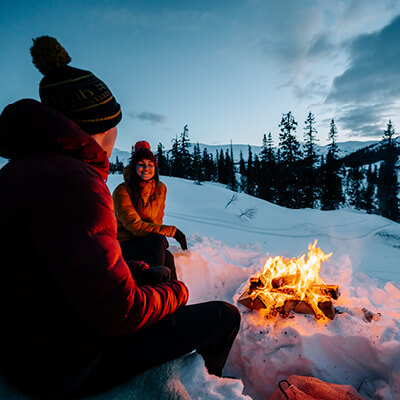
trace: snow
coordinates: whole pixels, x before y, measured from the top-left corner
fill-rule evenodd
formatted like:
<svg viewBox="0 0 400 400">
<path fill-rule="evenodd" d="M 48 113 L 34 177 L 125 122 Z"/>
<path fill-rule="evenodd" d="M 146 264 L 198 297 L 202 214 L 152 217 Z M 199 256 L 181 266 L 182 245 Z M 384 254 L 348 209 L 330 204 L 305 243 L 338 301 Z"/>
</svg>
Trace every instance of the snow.
<svg viewBox="0 0 400 400">
<path fill-rule="evenodd" d="M 208 374 L 201 356 L 196 353 L 191 353 L 181 358 L 148 370 L 129 381 L 102 394 L 92 397 L 87 398 L 87 400 L 118 400 L 139 399 L 150 400 L 154 399 L 161 400 L 219 400 L 223 399 L 236 400 L 251 400 L 251 397 L 243 395 L 243 384 L 240 380 L 236 379 L 219 378 Z M 7 385 L 0 376 L 0 400 L 33 400 L 33 398 L 23 394 Z"/>
<path fill-rule="evenodd" d="M 1 168 L 8 163 L 8 160 L 4 158 L 0 157 L 0 168 Z"/>
<path fill-rule="evenodd" d="M 169 244 L 175 256 L 179 276 L 189 287 L 191 303 L 216 299 L 228 301 L 238 305 L 242 315 L 242 325 L 224 372 L 228 375 L 240 378 L 244 385 L 243 393 L 256 400 L 268 398 L 277 389 L 279 381 L 293 374 L 312 376 L 328 382 L 353 385 L 367 399 L 400 399 L 400 225 L 385 218 L 348 209 L 328 211 L 306 209 L 298 210 L 287 209 L 241 193 L 237 193 L 237 200 L 225 208 L 233 193 L 221 185 L 210 183 L 197 185 L 188 180 L 168 177 L 161 177 L 168 189 L 164 223 L 178 226 L 188 236 L 189 250 L 183 253 L 172 238 Z M 274 256 L 296 257 L 307 252 L 307 246 L 318 238 L 318 246 L 326 253 L 333 252 L 332 257 L 322 265 L 321 275 L 326 283 L 340 285 L 341 297 L 333 303 L 341 313 L 328 323 L 319 323 L 310 315 L 293 314 L 290 318 L 266 319 L 261 310 L 250 311 L 236 302 L 249 277 L 261 270 L 267 257 Z M 123 179 L 120 175 L 110 176 L 108 184 L 111 191 Z M 238 216 L 246 209 L 255 209 L 255 216 L 251 219 Z M 204 369 L 192 369 L 191 375 L 204 374 Z M 368 323 L 363 308 L 371 312 L 372 320 Z"/>
<path fill-rule="evenodd" d="M 188 180 L 161 176 L 168 189 L 164 223 L 175 225 L 187 235 L 189 250 L 182 251 L 174 239 L 169 239 L 171 250 L 174 254 L 179 278 L 189 287 L 189 303 L 220 299 L 236 304 L 241 311 L 242 324 L 223 373 L 239 379 L 219 378 L 208 374 L 201 357 L 195 353 L 147 371 L 129 382 L 93 399 L 100 400 L 124 400 L 129 398 L 255 400 L 268 399 L 277 388 L 279 381 L 293 375 L 312 376 L 327 382 L 353 386 L 367 399 L 395 400 L 400 398 L 400 225 L 385 218 L 348 209 L 325 211 L 308 209 L 294 210 L 281 207 L 242 193 L 237 193 L 237 199 L 227 206 L 234 194 L 221 184 L 209 183 L 198 185 Z M 325 253 L 333 252 L 333 256 L 322 265 L 321 276 L 327 284 L 338 284 L 342 295 L 333 303 L 340 312 L 333 321 L 322 324 L 309 315 L 294 314 L 287 318 L 266 319 L 262 310 L 251 311 L 236 302 L 250 277 L 262 269 L 267 258 L 271 256 L 297 257 L 307 251 L 308 245 L 316 240 Z M 2 382 L 0 384 L 0 399 L 29 400 Z M 122 175 L 110 175 L 108 185 L 111 192 L 122 180 Z M 256 212 L 252 218 L 239 215 L 250 209 Z"/>
</svg>

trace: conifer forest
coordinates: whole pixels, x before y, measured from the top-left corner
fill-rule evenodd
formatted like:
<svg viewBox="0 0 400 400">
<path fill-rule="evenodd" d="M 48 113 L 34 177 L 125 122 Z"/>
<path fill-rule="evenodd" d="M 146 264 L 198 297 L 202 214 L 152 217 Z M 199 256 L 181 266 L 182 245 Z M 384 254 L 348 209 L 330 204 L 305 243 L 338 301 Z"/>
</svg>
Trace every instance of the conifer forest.
<svg viewBox="0 0 400 400">
<path fill-rule="evenodd" d="M 297 140 L 298 123 L 290 111 L 283 115 L 279 127 L 279 143 L 274 143 L 271 133 L 264 134 L 262 140 L 262 149 L 259 155 L 253 153 L 250 145 L 247 154 L 240 153 L 239 159 L 234 159 L 232 149 L 211 154 L 205 148 L 201 152 L 199 142 L 191 146 L 188 125 L 184 126 L 183 131 L 173 139 L 171 150 L 166 150 L 160 142 L 156 154 L 160 174 L 194 180 L 198 184 L 207 181 L 218 182 L 225 185 L 233 191 L 242 192 L 258 197 L 278 205 L 290 208 L 315 208 L 323 210 L 332 210 L 344 207 L 351 207 L 372 214 L 378 214 L 395 221 L 400 221 L 398 169 L 397 162 L 400 151 L 395 135 L 395 128 L 390 120 L 382 131 L 382 140 L 379 144 L 366 147 L 341 158 L 337 143 L 338 133 L 334 119 L 329 122 L 328 133 L 328 152 L 324 155 L 319 155 L 316 150 L 317 136 L 314 113 L 309 112 L 302 127 L 303 145 Z M 123 164 L 118 161 L 110 164 L 111 173 L 122 172 Z"/>
</svg>

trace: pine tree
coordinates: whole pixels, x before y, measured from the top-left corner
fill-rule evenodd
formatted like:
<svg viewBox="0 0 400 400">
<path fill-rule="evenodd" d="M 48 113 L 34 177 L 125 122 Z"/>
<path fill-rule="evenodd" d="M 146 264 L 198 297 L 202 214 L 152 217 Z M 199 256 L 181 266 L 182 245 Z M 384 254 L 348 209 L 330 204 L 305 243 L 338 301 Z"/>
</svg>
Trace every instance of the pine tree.
<svg viewBox="0 0 400 400">
<path fill-rule="evenodd" d="M 233 151 L 232 142 L 231 140 L 230 147 L 230 153 L 229 157 L 230 161 L 229 165 L 227 165 L 228 186 L 229 189 L 233 191 L 237 191 L 238 185 L 236 177 L 236 170 L 235 165 Z"/>
<path fill-rule="evenodd" d="M 201 155 L 199 143 L 196 143 L 193 149 L 192 162 L 191 168 L 192 174 L 192 178 L 195 182 L 197 184 L 201 184 L 201 183 L 204 179 L 202 171 L 201 159 Z"/>
<path fill-rule="evenodd" d="M 244 192 L 246 192 L 247 186 L 247 170 L 243 156 L 242 151 L 240 151 L 239 162 L 239 167 L 240 177 L 240 190 Z"/>
<path fill-rule="evenodd" d="M 261 162 L 265 162 L 266 164 L 268 157 L 268 141 L 266 135 L 266 134 L 263 135 L 262 144 L 262 148 L 260 154 Z M 271 134 L 272 133 L 269 133 L 269 138 Z M 272 137 L 271 135 L 271 139 L 272 141 Z"/>
<path fill-rule="evenodd" d="M 336 143 L 337 131 L 336 126 L 333 119 L 332 119 L 330 124 L 328 152 L 324 166 L 321 169 L 322 178 L 321 187 L 321 208 L 324 210 L 330 210 L 337 209 L 343 202 L 342 179 L 340 175 L 340 164 L 337 159 L 338 155 L 338 147 Z"/>
<path fill-rule="evenodd" d="M 218 178 L 218 182 L 222 183 L 223 184 L 227 184 L 227 180 L 226 171 L 224 154 L 222 149 L 220 149 L 219 154 L 217 151 L 217 164 Z"/>
<path fill-rule="evenodd" d="M 397 154 L 396 143 L 393 139 L 395 134 L 394 127 L 390 119 L 383 136 L 385 145 L 385 158 L 379 170 L 378 181 L 378 209 L 380 214 L 395 221 L 400 221 L 400 214 L 398 194 L 399 185 L 398 181 L 396 164 L 397 162 Z"/>
<path fill-rule="evenodd" d="M 216 182 L 217 180 L 217 162 L 214 158 L 212 154 L 210 154 L 209 157 L 209 168 L 211 179 L 212 181 Z"/>
<path fill-rule="evenodd" d="M 224 165 L 226 180 L 227 186 L 230 187 L 231 183 L 232 174 L 231 171 L 231 160 L 230 155 L 228 149 L 226 149 L 225 154 L 224 161 Z"/>
<path fill-rule="evenodd" d="M 314 127 L 315 123 L 315 117 L 310 110 L 305 122 L 304 133 L 305 148 L 304 167 L 302 170 L 303 173 L 301 179 L 303 183 L 304 199 L 304 207 L 314 208 L 315 203 L 317 198 L 319 197 L 317 191 L 316 176 L 314 167 L 317 159 L 315 142 L 317 141 L 316 136 L 317 131 Z"/>
<path fill-rule="evenodd" d="M 162 143 L 159 143 L 157 149 L 156 157 L 158 166 L 158 168 L 160 175 L 168 175 L 170 171 L 170 167 L 169 164 L 168 159 L 165 155 L 164 147 L 163 147 Z"/>
<path fill-rule="evenodd" d="M 109 172 L 112 174 L 122 174 L 123 172 L 124 166 L 122 162 L 120 161 L 119 160 L 118 156 L 116 156 L 116 162 L 114 163 L 110 162 L 109 167 Z"/>
<path fill-rule="evenodd" d="M 296 128 L 298 124 L 295 120 L 290 110 L 288 113 L 283 115 L 281 122 L 279 125 L 281 132 L 279 135 L 280 140 L 279 145 L 281 152 L 281 158 L 282 162 L 288 165 L 292 165 L 301 158 L 300 144 L 295 136 Z"/>
<path fill-rule="evenodd" d="M 189 133 L 188 125 L 185 125 L 183 131 L 180 135 L 180 147 L 179 145 L 180 151 L 183 171 L 182 172 L 183 177 L 187 178 L 192 176 L 193 174 L 191 168 L 192 163 L 191 156 L 190 152 L 189 151 L 190 146 Z"/>
<path fill-rule="evenodd" d="M 337 129 L 335 124 L 334 119 L 332 119 L 330 125 L 330 129 L 328 137 L 329 142 L 328 147 L 328 154 L 330 158 L 330 159 L 335 160 L 338 158 L 339 149 L 336 140 L 338 133 L 337 134 Z"/>
<path fill-rule="evenodd" d="M 180 150 L 180 144 L 178 139 L 176 136 L 176 138 L 172 140 L 172 147 L 170 151 L 170 176 L 179 177 L 184 177 L 183 171 L 183 167 L 182 156 Z"/>
<path fill-rule="evenodd" d="M 392 123 L 393 122 L 389 119 L 387 126 L 387 128 L 384 132 L 383 137 L 384 142 L 388 148 L 392 148 L 392 147 L 394 144 L 393 140 L 394 138 L 395 133 L 394 126 Z"/>
<path fill-rule="evenodd" d="M 260 155 L 260 166 L 258 174 L 256 176 L 256 180 L 257 190 L 256 195 L 261 198 L 268 201 L 273 202 L 275 199 L 275 177 L 277 172 L 276 169 L 275 155 L 273 147 L 273 141 L 272 136 L 270 131 L 268 137 L 268 139 L 264 133 L 262 143 L 262 149 Z"/>
<path fill-rule="evenodd" d="M 250 144 L 248 147 L 248 159 L 246 173 L 246 179 L 247 177 L 246 183 L 247 183 L 245 192 L 251 195 L 254 195 L 255 187 L 255 174 L 253 160 L 253 155 Z"/>
<path fill-rule="evenodd" d="M 351 167 L 348 173 L 348 196 L 350 205 L 355 208 L 359 210 L 364 208 L 364 194 L 363 183 L 364 175 L 361 170 L 359 166 Z"/>
<path fill-rule="evenodd" d="M 279 125 L 281 132 L 279 135 L 280 158 L 279 171 L 279 186 L 280 186 L 278 194 L 279 202 L 283 206 L 295 208 L 300 206 L 299 199 L 301 199 L 301 185 L 299 180 L 298 171 L 295 164 L 301 159 L 301 155 L 300 144 L 295 135 L 297 124 L 290 110 L 288 113 L 283 115 L 281 122 Z"/>
<path fill-rule="evenodd" d="M 215 167 L 214 162 L 212 157 L 213 156 L 208 153 L 207 148 L 204 148 L 201 160 L 201 167 L 203 176 L 205 181 L 210 181 L 214 180 L 215 171 Z"/>
<path fill-rule="evenodd" d="M 253 180 L 254 184 L 253 195 L 257 196 L 258 190 L 259 190 L 258 185 L 258 178 L 261 172 L 261 163 L 259 158 L 256 153 L 254 156 L 253 169 Z"/>
<path fill-rule="evenodd" d="M 376 210 L 376 191 L 375 189 L 377 180 L 377 176 L 374 168 L 370 165 L 367 171 L 366 175 L 366 179 L 367 183 L 365 188 L 363 192 L 363 207 L 369 214 L 373 214 Z"/>
</svg>

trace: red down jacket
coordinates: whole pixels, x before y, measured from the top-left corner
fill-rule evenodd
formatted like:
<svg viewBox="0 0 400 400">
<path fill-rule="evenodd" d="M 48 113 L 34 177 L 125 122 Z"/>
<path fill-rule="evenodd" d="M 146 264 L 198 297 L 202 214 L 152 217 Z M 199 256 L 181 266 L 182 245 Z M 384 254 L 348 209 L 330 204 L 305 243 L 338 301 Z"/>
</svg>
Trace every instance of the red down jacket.
<svg viewBox="0 0 400 400">
<path fill-rule="evenodd" d="M 116 238 L 117 228 L 112 199 L 106 184 L 109 164 L 105 153 L 94 139 L 61 114 L 33 100 L 25 99 L 6 107 L 0 117 L 0 156 L 10 159 L 9 163 L 0 170 L 0 321 L 0 368 L 6 376 L 20 376 L 66 373 L 82 366 L 97 355 L 107 337 L 129 334 L 154 323 L 186 303 L 189 294 L 183 282 L 174 281 L 153 286 L 137 286 L 129 268 L 122 257 L 119 243 Z"/>
</svg>

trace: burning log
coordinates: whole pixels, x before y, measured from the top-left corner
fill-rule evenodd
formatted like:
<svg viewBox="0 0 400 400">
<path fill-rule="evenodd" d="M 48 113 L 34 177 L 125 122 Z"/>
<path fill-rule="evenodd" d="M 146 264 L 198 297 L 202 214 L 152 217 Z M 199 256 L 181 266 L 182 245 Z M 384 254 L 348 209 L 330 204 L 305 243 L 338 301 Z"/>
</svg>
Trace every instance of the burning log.
<svg viewBox="0 0 400 400">
<path fill-rule="evenodd" d="M 336 285 L 315 284 L 311 285 L 311 290 L 315 293 L 321 296 L 326 296 L 336 300 L 338 299 L 340 295 L 340 291 L 338 286 Z"/>
<path fill-rule="evenodd" d="M 277 308 L 277 311 L 284 317 L 288 316 L 291 311 L 302 314 L 317 315 L 309 302 L 302 300 L 289 299 L 285 301 L 283 306 Z M 257 294 L 253 299 L 249 290 L 248 290 L 239 298 L 238 302 L 251 310 L 268 308 L 268 302 L 263 295 Z M 318 302 L 318 307 L 327 318 L 333 320 L 335 316 L 335 310 L 331 300 L 326 300 Z M 336 285 L 325 285 L 329 288 L 321 288 L 321 295 L 326 295 L 332 298 L 337 299 L 339 291 L 338 287 Z M 329 296 L 332 293 L 337 297 Z M 331 289 L 331 286 L 336 289 Z"/>
<path fill-rule="evenodd" d="M 318 307 L 329 319 L 333 320 L 335 316 L 335 310 L 332 301 L 323 301 L 318 303 Z"/>
<path fill-rule="evenodd" d="M 243 305 L 250 309 L 250 310 L 257 309 L 261 309 L 266 308 L 266 306 L 258 296 L 253 299 L 252 298 L 247 291 L 240 298 L 238 301 Z"/>
<path fill-rule="evenodd" d="M 287 294 L 292 294 L 296 291 L 290 286 L 294 286 L 298 284 L 300 279 L 298 274 L 294 275 L 285 275 L 275 278 L 271 279 L 271 285 L 274 290 Z M 320 296 L 325 296 L 337 300 L 340 295 L 340 291 L 338 285 L 315 284 L 311 284 L 309 289 L 314 293 Z M 254 277 L 250 278 L 250 284 L 249 289 L 250 293 L 258 289 L 265 287 L 266 283 L 261 281 L 261 277 Z"/>
<path fill-rule="evenodd" d="M 286 317 L 292 312 L 314 315 L 316 319 L 335 319 L 335 310 L 331 299 L 337 300 L 340 295 L 339 287 L 335 285 L 326 285 L 319 276 L 320 262 L 328 259 L 332 254 L 325 254 L 316 247 L 316 240 L 313 245 L 309 245 L 309 252 L 307 261 L 304 255 L 295 259 L 283 259 L 282 257 L 268 258 L 263 271 L 250 279 L 248 288 L 237 301 L 250 309 L 266 309 L 266 317 L 272 317 L 279 313 L 282 317 Z"/>
<path fill-rule="evenodd" d="M 310 290 L 317 294 L 321 296 L 326 296 L 332 298 L 336 300 L 340 296 L 340 292 L 338 286 L 336 285 L 317 284 L 313 283 L 310 287 Z M 288 292 L 287 286 L 294 286 L 298 284 L 300 280 L 300 274 L 294 275 L 285 275 L 275 278 L 271 280 L 271 286 L 275 289 L 282 289 Z"/>
<path fill-rule="evenodd" d="M 284 305 L 278 309 L 279 314 L 283 317 L 287 317 L 291 311 L 301 314 L 306 314 L 313 315 L 317 316 L 311 304 L 306 301 L 302 300 L 285 300 Z M 332 301 L 322 301 L 318 303 L 318 309 L 329 319 L 333 320 L 335 316 L 335 310 Z"/>
<path fill-rule="evenodd" d="M 274 289 L 278 289 L 287 286 L 292 286 L 297 285 L 300 279 L 300 275 L 299 274 L 295 274 L 293 275 L 286 275 L 280 276 L 271 280 L 271 285 Z"/>
</svg>

